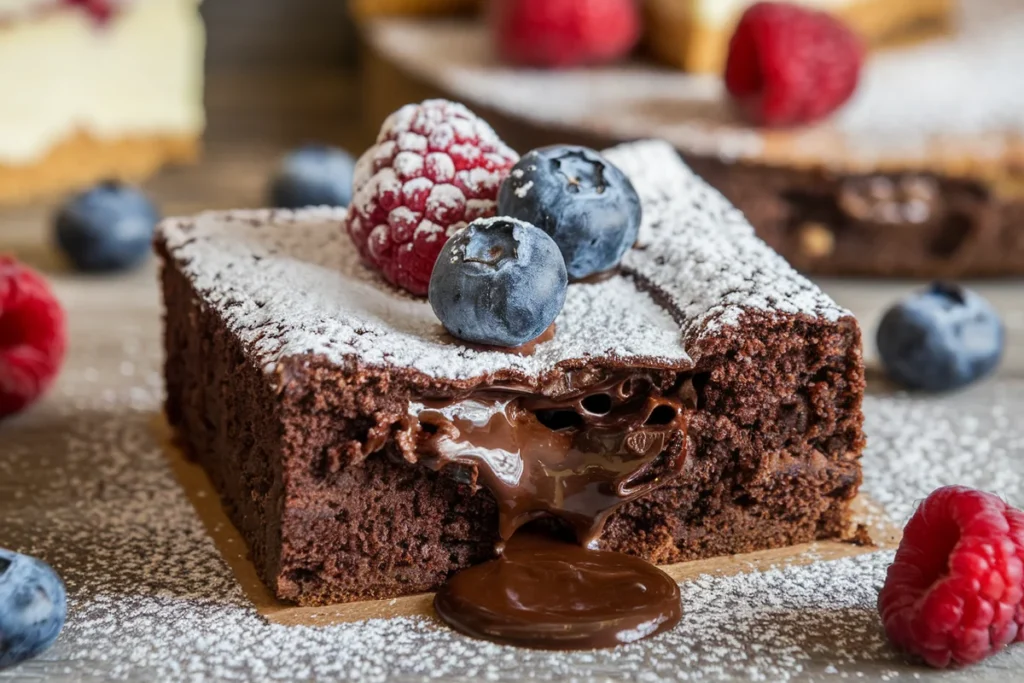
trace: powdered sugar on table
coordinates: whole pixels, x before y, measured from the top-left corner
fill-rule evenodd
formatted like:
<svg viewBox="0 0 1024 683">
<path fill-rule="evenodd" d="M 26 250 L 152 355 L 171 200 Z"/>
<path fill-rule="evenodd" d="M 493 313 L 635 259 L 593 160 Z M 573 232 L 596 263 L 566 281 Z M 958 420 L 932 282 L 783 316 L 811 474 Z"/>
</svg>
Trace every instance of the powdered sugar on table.
<svg viewBox="0 0 1024 683">
<path fill-rule="evenodd" d="M 613 650 L 562 654 L 507 648 L 468 639 L 430 619 L 393 619 L 317 628 L 268 625 L 252 608 L 170 471 L 154 423 L 161 419 L 163 391 L 159 312 L 154 274 L 149 270 L 133 278 L 88 281 L 60 274 L 52 279 L 68 311 L 72 343 L 66 366 L 53 392 L 35 409 L 0 426 L 0 545 L 43 557 L 63 575 L 71 595 L 68 624 L 54 647 L 36 660 L 0 673 L 0 681 L 154 681 L 333 680 L 359 682 L 480 681 L 830 681 L 865 680 L 994 682 L 1016 680 L 1024 667 L 1024 645 L 966 670 L 938 673 L 904 662 L 884 641 L 874 604 L 892 553 L 877 552 L 850 559 L 730 577 L 706 576 L 682 585 L 684 617 L 678 628 L 657 638 Z M 1018 419 L 1024 409 L 1024 323 L 1018 285 L 986 286 L 986 293 L 998 299 L 1008 327 L 1009 355 L 998 376 L 964 392 L 944 396 L 893 394 L 874 373 L 864 407 L 869 444 L 863 460 L 865 493 L 900 523 L 935 486 L 958 483 L 998 492 L 1014 505 L 1024 506 L 1024 436 Z M 835 288 L 857 302 L 860 316 L 897 293 L 878 284 Z"/>
<path fill-rule="evenodd" d="M 50 408 L 5 426 L 3 456 L 0 460 L 0 507 L 5 545 L 46 557 L 66 579 L 72 599 L 68 626 L 54 648 L 37 660 L 0 675 L 0 681 L 50 677 L 56 680 L 213 681 L 244 680 L 453 681 L 691 681 L 950 680 L 945 676 L 906 663 L 884 643 L 874 604 L 892 553 L 880 552 L 840 561 L 723 578 L 708 576 L 682 584 L 684 617 L 677 629 L 657 638 L 614 650 L 563 654 L 507 648 L 463 637 L 430 618 L 404 618 L 316 628 L 269 625 L 254 612 L 168 469 L 151 424 L 162 407 L 157 315 L 133 309 L 101 335 L 80 335 Z M 997 491 L 1019 506 L 1024 504 L 1024 440 L 1008 407 L 1024 393 L 1024 381 L 1010 378 L 984 384 L 965 395 L 936 398 L 883 394 L 868 397 L 865 407 L 870 444 L 864 460 L 865 491 L 901 521 L 934 486 L 947 483 L 965 483 Z M 1024 647 L 1016 647 L 953 678 L 979 682 L 1008 680 L 1024 666 Z M 114 358 L 101 353 L 116 336 L 124 339 L 125 355 Z M 73 327 L 82 332 L 91 311 L 73 312 Z M 130 373 L 123 374 L 123 358 L 131 358 Z M 123 303 L 110 299 L 108 316 Z"/>
</svg>

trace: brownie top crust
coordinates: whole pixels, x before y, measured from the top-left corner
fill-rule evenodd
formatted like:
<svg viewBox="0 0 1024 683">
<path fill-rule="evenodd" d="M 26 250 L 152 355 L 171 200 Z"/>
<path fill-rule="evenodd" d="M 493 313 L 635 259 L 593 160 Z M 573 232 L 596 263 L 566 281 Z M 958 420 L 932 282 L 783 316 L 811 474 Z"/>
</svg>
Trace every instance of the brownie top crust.
<svg viewBox="0 0 1024 683">
<path fill-rule="evenodd" d="M 274 372 L 283 360 L 301 356 L 321 356 L 333 363 L 358 367 L 410 368 L 431 378 L 476 384 L 498 376 L 534 384 L 553 371 L 575 368 L 590 362 L 685 371 L 699 358 L 702 339 L 736 325 L 747 312 L 806 316 L 834 321 L 849 315 L 756 237 L 748 221 L 717 192 L 691 172 L 667 143 L 648 141 L 608 149 L 605 155 L 631 178 L 643 204 L 643 220 L 636 248 L 625 256 L 620 273 L 599 283 L 571 285 L 553 338 L 538 344 L 531 355 L 472 347 L 446 334 L 426 300 L 413 298 L 387 284 L 363 264 L 341 228 L 344 209 L 250 210 L 204 213 L 195 217 L 166 219 L 159 228 L 158 246 L 193 282 L 205 305 L 217 310 L 267 373 Z"/>
</svg>

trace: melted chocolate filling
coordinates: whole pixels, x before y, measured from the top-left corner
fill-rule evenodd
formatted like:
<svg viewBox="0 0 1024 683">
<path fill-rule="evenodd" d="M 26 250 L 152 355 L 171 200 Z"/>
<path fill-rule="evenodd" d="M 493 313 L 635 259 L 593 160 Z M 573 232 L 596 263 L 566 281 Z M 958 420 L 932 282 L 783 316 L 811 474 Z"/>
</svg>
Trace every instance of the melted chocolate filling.
<svg viewBox="0 0 1024 683">
<path fill-rule="evenodd" d="M 689 381 L 662 395 L 652 374 L 642 372 L 616 375 L 560 401 L 510 390 L 488 389 L 455 401 L 425 401 L 417 409 L 418 426 L 411 435 L 420 462 L 436 470 L 450 470 L 475 487 L 483 485 L 495 496 L 499 511 L 499 558 L 456 574 L 434 598 L 438 614 L 453 627 L 469 635 L 510 644 L 553 649 L 608 647 L 659 633 L 674 626 L 681 616 L 678 589 L 673 579 L 643 560 L 595 549 L 604 525 L 616 508 L 655 489 L 679 473 L 686 461 L 686 416 L 694 407 L 694 389 Z M 513 536 L 521 526 L 546 516 L 560 519 L 572 529 L 581 548 L 524 532 Z"/>
<path fill-rule="evenodd" d="M 611 647 L 655 635 L 673 627 L 681 618 L 681 604 L 678 584 L 666 574 L 639 558 L 619 553 L 591 550 L 563 543 L 528 532 L 520 532 L 509 541 L 499 559 L 458 572 L 437 593 L 434 603 L 437 614 L 456 630 L 471 636 L 507 644 L 544 649 L 585 649 Z"/>
</svg>

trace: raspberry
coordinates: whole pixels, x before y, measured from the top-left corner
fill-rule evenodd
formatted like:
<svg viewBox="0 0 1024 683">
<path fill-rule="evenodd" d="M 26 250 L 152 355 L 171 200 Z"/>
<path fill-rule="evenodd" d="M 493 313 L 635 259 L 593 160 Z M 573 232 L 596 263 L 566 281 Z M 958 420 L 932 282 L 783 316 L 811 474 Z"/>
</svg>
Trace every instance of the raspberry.
<svg viewBox="0 0 1024 683">
<path fill-rule="evenodd" d="M 730 44 L 725 75 L 726 87 L 742 111 L 756 124 L 770 126 L 790 126 L 822 119 L 837 109 L 851 97 L 857 86 L 865 52 L 862 41 L 853 31 L 832 15 L 783 2 L 761 2 L 750 7 L 741 18 Z"/>
<path fill-rule="evenodd" d="M 353 182 L 353 200 L 344 225 L 365 263 L 379 270 L 389 282 L 417 295 L 426 295 L 434 263 L 447 238 L 476 218 L 494 216 L 499 186 L 519 157 L 499 139 L 491 127 L 461 104 L 440 100 L 429 100 L 417 105 L 406 105 L 386 119 L 375 143 L 357 162 Z"/>
<path fill-rule="evenodd" d="M 99 23 L 106 23 L 113 15 L 114 9 L 109 0 L 65 0 L 66 4 L 80 7 L 93 17 L 93 19 Z"/>
<path fill-rule="evenodd" d="M 935 668 L 973 663 L 990 656 L 1021 637 L 1021 605 L 1024 589 L 1024 516 L 992 494 L 951 485 L 934 491 L 921 505 L 906 526 L 902 540 L 879 597 L 879 609 L 887 636 L 896 647 L 921 658 Z"/>
<path fill-rule="evenodd" d="M 640 20 L 635 0 L 496 0 L 492 6 L 491 25 L 496 45 L 503 59 L 514 64 L 541 67 L 566 67 L 612 61 L 628 54 L 638 40 L 640 32 Z"/>
<path fill-rule="evenodd" d="M 66 333 L 64 312 L 44 279 L 37 273 L 9 257 L 0 256 L 0 418 L 16 413 L 35 401 L 49 386 L 59 370 L 66 348 Z"/>
</svg>

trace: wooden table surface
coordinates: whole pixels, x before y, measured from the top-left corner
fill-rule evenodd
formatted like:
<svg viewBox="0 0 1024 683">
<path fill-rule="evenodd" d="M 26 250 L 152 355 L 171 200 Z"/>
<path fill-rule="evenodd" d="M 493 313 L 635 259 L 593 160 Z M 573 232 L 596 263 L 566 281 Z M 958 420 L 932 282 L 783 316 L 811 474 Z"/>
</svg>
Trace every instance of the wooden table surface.
<svg viewBox="0 0 1024 683">
<path fill-rule="evenodd" d="M 207 97 L 209 124 L 204 160 L 195 167 L 168 170 L 145 185 L 165 214 L 183 214 L 205 209 L 261 205 L 267 177 L 280 153 L 303 140 L 329 140 L 358 152 L 368 139 L 362 104 L 385 88 L 391 98 L 415 97 L 432 92 L 431 85 L 403 78 L 401 70 L 378 53 L 369 68 L 378 80 L 372 96 L 359 87 L 357 72 L 346 66 L 342 48 L 334 57 L 331 39 L 309 40 L 305 54 L 291 54 L 289 46 L 259 49 L 292 57 L 251 61 L 243 58 L 249 34 L 236 24 L 240 14 L 223 2 L 208 2 L 206 11 L 213 25 L 226 27 L 212 38 Z M 0 427 L 0 461 L 6 448 L 41 445 L 40 463 L 60 459 L 61 453 L 46 452 L 47 436 L 75 419 L 76 407 L 93 387 L 110 381 L 126 388 L 138 382 L 140 391 L 160 391 L 152 386 L 157 366 L 155 359 L 144 375 L 125 358 L 136 349 L 158 345 L 160 306 L 153 264 L 129 275 L 106 278 L 84 277 L 67 272 L 49 245 L 49 220 L 55 205 L 54 201 L 0 210 L 0 251 L 9 251 L 42 269 L 52 281 L 70 316 L 71 350 L 61 381 L 53 393 L 26 416 Z M 1014 388 L 1003 393 L 1010 413 L 1024 414 L 1024 396 L 1018 391 L 1024 379 L 1024 284 L 1020 280 L 976 283 L 976 288 L 991 299 L 1003 314 L 1010 335 L 1007 359 L 994 382 Z M 822 282 L 824 288 L 863 320 L 869 342 L 882 309 L 917 283 L 831 280 Z M 0 675 L 0 680 L 20 680 L 19 675 L 78 681 L 76 662 L 49 662 Z M 18 519 L 19 503 L 15 482 L 0 482 L 0 521 L 6 513 Z M 1010 680 L 981 670 L 952 677 L 964 680 Z M 969 411 L 978 394 L 967 393 L 960 399 Z M 280 19 L 269 8 L 260 19 L 273 24 Z M 329 16 L 310 11 L 310 15 L 326 24 Z M 346 31 L 335 25 L 333 35 L 342 36 Z"/>
</svg>

